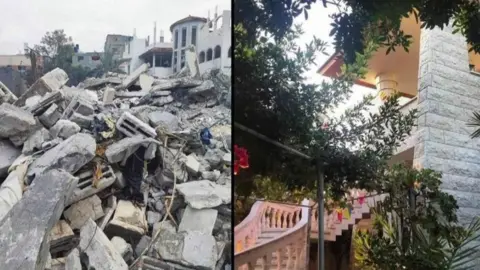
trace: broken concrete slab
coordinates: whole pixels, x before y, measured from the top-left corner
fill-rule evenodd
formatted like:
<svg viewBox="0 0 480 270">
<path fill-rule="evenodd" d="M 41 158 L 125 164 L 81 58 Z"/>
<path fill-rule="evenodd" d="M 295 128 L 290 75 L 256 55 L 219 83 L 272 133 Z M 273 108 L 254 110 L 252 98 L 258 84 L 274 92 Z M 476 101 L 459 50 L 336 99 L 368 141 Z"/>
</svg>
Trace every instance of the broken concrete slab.
<svg viewBox="0 0 480 270">
<path fill-rule="evenodd" d="M 70 116 L 69 120 L 77 124 L 81 127 L 86 129 L 90 128 L 91 124 L 93 121 L 93 116 L 85 116 L 79 113 L 75 112 Z"/>
<path fill-rule="evenodd" d="M 132 201 L 118 200 L 117 207 L 113 219 L 110 221 L 104 231 L 109 235 L 119 236 L 126 239 L 130 239 L 130 237 L 136 241 L 137 241 L 146 233 L 148 226 L 145 217 L 145 207 L 138 207 L 134 205 Z"/>
<path fill-rule="evenodd" d="M 103 230 L 104 230 L 106 226 L 112 217 L 116 209 L 117 205 L 117 198 L 114 196 L 110 196 L 107 200 L 107 205 L 104 209 L 104 211 L 105 215 L 101 218 L 99 219 L 97 223 L 99 227 Z"/>
<path fill-rule="evenodd" d="M 158 253 L 161 258 L 167 261 L 173 261 L 197 269 L 214 269 L 217 261 L 217 248 L 215 238 L 211 235 L 210 235 L 196 231 L 192 231 L 173 233 L 166 231 L 162 231 L 160 236 L 154 245 L 154 254 Z"/>
<path fill-rule="evenodd" d="M 33 153 L 42 149 L 42 145 L 47 141 L 48 141 L 52 138 L 48 130 L 44 128 L 41 129 L 36 131 L 32 134 L 29 137 L 25 142 L 23 146 L 22 153 L 22 154 L 27 155 L 33 154 Z"/>
<path fill-rule="evenodd" d="M 146 92 L 150 91 L 154 82 L 154 78 L 153 77 L 146 74 L 141 74 L 139 77 L 139 81 L 142 91 L 146 91 Z"/>
<path fill-rule="evenodd" d="M 81 130 L 80 126 L 69 120 L 61 119 L 56 122 L 56 124 L 50 129 L 50 133 L 53 138 L 59 137 L 63 139 L 66 139 L 76 134 Z"/>
<path fill-rule="evenodd" d="M 133 250 L 131 245 L 126 242 L 123 238 L 116 236 L 114 236 L 110 241 L 117 251 L 123 258 L 125 262 L 129 262 L 133 257 Z"/>
<path fill-rule="evenodd" d="M 105 156 L 110 163 L 117 163 L 123 160 L 135 152 L 143 143 L 147 143 L 152 141 L 146 140 L 143 136 L 139 135 L 137 136 L 127 137 L 114 143 L 107 148 L 105 152 Z"/>
<path fill-rule="evenodd" d="M 36 124 L 36 122 L 32 114 L 20 108 L 8 103 L 4 103 L 0 105 L 0 137 L 7 138 L 20 133 L 30 130 L 30 128 Z"/>
<path fill-rule="evenodd" d="M 176 186 L 179 193 L 183 195 L 187 204 L 196 209 L 212 208 L 218 206 L 222 204 L 227 204 L 231 202 L 231 187 L 226 185 L 219 185 L 210 181 L 206 180 L 199 180 L 201 181 L 196 181 L 179 184 Z"/>
<path fill-rule="evenodd" d="M 47 94 L 43 97 L 35 104 L 31 107 L 30 112 L 35 116 L 41 115 L 44 112 L 52 105 L 64 99 L 63 93 L 60 91 L 55 91 Z"/>
<path fill-rule="evenodd" d="M 87 163 L 92 160 L 95 155 L 96 147 L 95 139 L 91 136 L 83 133 L 79 133 L 72 136 L 46 152 L 32 163 L 29 167 L 27 175 L 29 183 L 35 176 L 45 171 L 53 169 L 63 169 L 70 173 L 75 173 Z"/>
<path fill-rule="evenodd" d="M 10 90 L 7 86 L 0 81 L 0 98 L 1 102 L 14 103 L 18 98 Z"/>
<path fill-rule="evenodd" d="M 66 259 L 65 266 L 65 270 L 81 270 L 82 268 L 79 249 L 75 248 L 69 254 Z"/>
<path fill-rule="evenodd" d="M 140 240 L 136 246 L 135 248 L 135 252 L 136 256 L 138 256 L 147 248 L 150 243 L 152 238 L 149 236 L 146 235 L 142 236 Z"/>
<path fill-rule="evenodd" d="M 78 95 L 74 97 L 65 110 L 62 116 L 62 119 L 70 119 L 74 113 L 77 113 L 85 116 L 89 116 L 93 114 L 94 114 L 94 108 L 91 101 Z"/>
<path fill-rule="evenodd" d="M 100 270 L 128 270 L 128 266 L 120 254 L 116 250 L 114 246 L 100 228 L 99 229 L 93 220 L 89 219 L 80 231 L 80 241 L 79 248 L 81 252 L 85 253 L 88 258 L 89 266 L 88 264 L 87 269 L 93 268 Z"/>
<path fill-rule="evenodd" d="M 6 140 L 0 140 L 0 177 L 3 177 L 7 175 L 9 167 L 12 165 L 16 158 L 17 159 L 21 154 L 21 153 L 20 149 L 16 148 L 10 141 Z"/>
<path fill-rule="evenodd" d="M 141 269 L 144 270 L 192 270 L 192 268 L 183 266 L 181 265 L 170 262 L 166 262 L 149 256 L 142 256 L 140 260 L 140 265 L 142 265 Z"/>
<path fill-rule="evenodd" d="M 151 91 L 166 90 L 170 90 L 184 88 L 190 88 L 200 86 L 203 82 L 202 80 L 190 78 L 186 78 L 181 78 L 171 79 L 157 80 L 155 81 L 155 85 L 153 86 Z"/>
<path fill-rule="evenodd" d="M 89 219 L 96 220 L 104 216 L 103 208 L 102 207 L 102 203 L 100 199 L 97 195 L 92 195 L 94 196 L 89 197 L 74 204 L 64 211 L 64 215 L 70 225 L 74 229 L 78 229 L 82 227 Z"/>
<path fill-rule="evenodd" d="M 195 176 L 199 173 L 200 165 L 195 155 L 193 153 L 188 156 L 187 157 L 185 164 L 186 167 L 188 172 L 193 175 Z"/>
<path fill-rule="evenodd" d="M 33 269 L 44 270 L 49 251 L 49 233 L 59 219 L 64 208 L 64 203 L 68 199 L 77 183 L 77 179 L 67 172 L 58 170 L 52 170 L 44 174 L 38 175 L 36 181 L 32 185 L 25 193 L 22 198 L 8 213 L 0 222 L 0 259 L 3 269 Z"/>
<path fill-rule="evenodd" d="M 39 116 L 39 120 L 46 128 L 50 128 L 61 118 L 62 114 L 59 108 L 56 104 L 52 104 L 44 113 Z"/>
<path fill-rule="evenodd" d="M 208 94 L 212 94 L 215 89 L 215 87 L 214 83 L 210 80 L 205 80 L 207 81 L 203 81 L 202 84 L 196 87 L 189 89 L 189 95 L 193 95 L 204 94 L 202 95 Z"/>
<path fill-rule="evenodd" d="M 189 206 L 187 206 L 181 220 L 178 230 L 179 232 L 186 231 L 198 231 L 210 235 L 212 234 L 216 219 L 217 219 L 218 211 L 214 209 L 195 209 Z"/>
<path fill-rule="evenodd" d="M 125 78 L 120 86 L 121 88 L 125 89 L 131 86 L 140 76 L 142 74 L 148 71 L 149 67 L 150 66 L 146 63 L 144 64 L 143 64 L 129 75 L 127 78 Z"/>
<path fill-rule="evenodd" d="M 61 252 L 69 251 L 78 244 L 78 240 L 71 228 L 65 220 L 59 220 L 50 232 L 50 253 L 55 254 Z"/>
<path fill-rule="evenodd" d="M 178 117 L 168 112 L 164 111 L 155 111 L 148 114 L 149 121 L 150 123 L 153 127 L 157 127 L 161 125 L 169 132 L 177 130 L 179 127 L 179 121 Z"/>
<path fill-rule="evenodd" d="M 28 165 L 26 164 L 21 164 L 18 166 L 16 166 L 14 170 L 10 172 L 7 178 L 3 182 L 0 187 L 0 221 L 11 209 L 22 197 L 23 191 L 25 186 L 23 181 Z"/>
<path fill-rule="evenodd" d="M 104 90 L 103 101 L 103 103 L 106 104 L 111 104 L 113 101 L 115 97 L 115 92 L 116 92 L 114 88 L 108 87 Z"/>
<path fill-rule="evenodd" d="M 47 93 L 54 91 L 58 91 L 68 80 L 68 76 L 61 68 L 56 68 L 43 76 L 39 79 L 21 96 L 18 99 L 14 104 L 14 105 L 19 107 L 23 107 L 27 98 L 37 95 L 43 96 Z"/>
<path fill-rule="evenodd" d="M 157 134 L 154 129 L 130 113 L 128 112 L 124 112 L 121 117 L 117 120 L 116 127 L 118 130 L 129 137 L 132 137 L 137 135 L 141 135 L 147 138 L 152 137 L 150 138 L 155 138 Z"/>
</svg>

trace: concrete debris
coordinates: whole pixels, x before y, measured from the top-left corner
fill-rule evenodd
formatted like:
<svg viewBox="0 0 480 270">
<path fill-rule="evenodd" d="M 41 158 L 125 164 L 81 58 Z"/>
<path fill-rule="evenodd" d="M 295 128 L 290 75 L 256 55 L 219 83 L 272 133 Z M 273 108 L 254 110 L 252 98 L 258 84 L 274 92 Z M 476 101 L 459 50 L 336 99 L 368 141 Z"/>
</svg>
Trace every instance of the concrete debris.
<svg viewBox="0 0 480 270">
<path fill-rule="evenodd" d="M 94 221 L 89 218 L 80 231 L 80 240 L 79 249 L 88 259 L 87 269 L 106 269 L 127 270 L 128 266 L 121 255 L 118 252 L 112 243 L 103 232 L 100 228 L 98 228 Z"/>
<path fill-rule="evenodd" d="M 7 103 L 13 103 L 18 99 L 10 90 L 6 85 L 1 82 L 0 83 L 0 102 L 2 103 L 6 102 Z"/>
<path fill-rule="evenodd" d="M 233 264 L 228 248 L 232 241 L 231 228 L 231 114 L 226 96 L 231 93 L 230 76 L 214 70 L 201 74 L 194 46 L 185 51 L 185 69 L 171 76 L 160 78 L 151 75 L 148 64 L 143 64 L 129 75 L 109 72 L 101 78 L 90 78 L 74 87 L 67 87 L 68 75 L 61 69 L 52 70 L 39 79 L 18 99 L 0 85 L 0 219 L 0 261 L 5 262 L 1 269 L 125 269 L 141 260 L 142 269 L 222 269 Z"/>
</svg>

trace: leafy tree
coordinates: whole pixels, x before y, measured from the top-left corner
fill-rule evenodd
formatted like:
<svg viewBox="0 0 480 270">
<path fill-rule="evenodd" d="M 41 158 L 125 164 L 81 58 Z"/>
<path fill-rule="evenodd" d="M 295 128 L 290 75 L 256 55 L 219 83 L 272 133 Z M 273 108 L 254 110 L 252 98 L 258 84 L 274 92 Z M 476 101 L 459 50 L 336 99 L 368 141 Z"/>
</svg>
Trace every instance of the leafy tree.
<svg viewBox="0 0 480 270">
<path fill-rule="evenodd" d="M 392 1 L 378 0 L 286 0 L 279 1 L 274 0 L 235 0 L 235 20 L 242 23 L 248 34 L 248 38 L 252 43 L 256 40 L 258 28 L 263 29 L 278 39 L 283 38 L 292 26 L 294 18 L 302 14 L 308 19 L 308 10 L 315 4 L 323 4 L 324 7 L 331 6 L 337 7 L 337 11 L 331 15 L 332 21 L 332 30 L 330 34 L 334 37 L 334 44 L 336 49 L 343 52 L 347 63 L 355 62 L 356 52 L 362 53 L 368 44 L 368 32 L 376 31 L 378 41 L 391 50 L 400 45 L 407 49 L 412 37 L 400 30 L 400 23 L 401 19 L 408 16 L 409 12 L 414 11 L 414 16 L 423 23 L 420 27 L 432 29 L 436 26 L 442 27 L 452 20 L 454 28 L 464 35 L 474 51 L 480 54 L 480 5 L 479 1 L 461 0 L 441 0 L 437 1 L 425 0 Z"/>
<path fill-rule="evenodd" d="M 431 269 L 439 270 L 470 269 L 465 267 L 473 261 L 479 245 L 471 245 L 473 241 L 479 239 L 480 221 L 475 221 L 466 229 L 457 223 L 456 211 L 458 207 L 454 198 L 445 192 L 440 191 L 441 175 L 431 170 L 425 169 L 419 171 L 402 166 L 396 164 L 384 177 L 377 179 L 375 188 L 378 192 L 390 194 L 383 202 L 379 202 L 374 212 L 373 230 L 369 232 L 356 232 L 354 237 L 356 265 L 362 269 L 379 269 L 383 270 L 410 269 Z"/>
</svg>

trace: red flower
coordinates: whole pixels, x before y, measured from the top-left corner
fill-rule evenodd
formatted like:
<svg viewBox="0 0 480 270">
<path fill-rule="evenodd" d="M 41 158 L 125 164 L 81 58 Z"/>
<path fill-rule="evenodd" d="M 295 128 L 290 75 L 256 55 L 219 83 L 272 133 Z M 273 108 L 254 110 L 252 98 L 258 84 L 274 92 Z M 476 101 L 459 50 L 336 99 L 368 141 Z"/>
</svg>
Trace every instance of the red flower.
<svg viewBox="0 0 480 270">
<path fill-rule="evenodd" d="M 329 125 L 328 126 L 328 121 L 327 123 L 326 121 L 322 124 L 321 129 L 325 130 L 328 129 Z"/>
<path fill-rule="evenodd" d="M 245 169 L 249 167 L 249 159 L 247 151 L 245 148 L 239 147 L 236 145 L 234 145 L 234 153 L 235 157 L 234 164 L 234 175 L 238 174 L 240 168 Z"/>
</svg>

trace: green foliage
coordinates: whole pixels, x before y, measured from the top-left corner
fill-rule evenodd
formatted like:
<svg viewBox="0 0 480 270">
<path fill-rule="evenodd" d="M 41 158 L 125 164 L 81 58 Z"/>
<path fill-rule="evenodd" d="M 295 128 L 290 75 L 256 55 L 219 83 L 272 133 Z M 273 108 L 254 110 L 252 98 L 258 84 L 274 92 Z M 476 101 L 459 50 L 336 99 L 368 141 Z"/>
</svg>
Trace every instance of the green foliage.
<svg viewBox="0 0 480 270">
<path fill-rule="evenodd" d="M 351 0 L 285 0 L 281 1 L 273 0 L 243 0 L 235 2 L 235 22 L 242 22 L 247 30 L 249 40 L 254 41 L 258 33 L 257 29 L 262 29 L 273 35 L 277 40 L 284 37 L 292 26 L 294 18 L 302 14 L 308 19 L 308 11 L 312 5 L 322 3 L 324 7 L 333 6 L 338 10 L 330 16 L 333 20 L 331 34 L 334 38 L 334 44 L 336 49 L 343 52 L 348 63 L 355 62 L 355 52 L 362 53 L 368 42 L 368 38 L 371 32 L 375 32 L 379 42 L 384 46 L 388 47 L 388 52 L 399 46 L 407 50 L 412 37 L 399 29 L 401 19 L 408 16 L 409 12 L 415 10 L 414 16 L 423 23 L 420 27 L 432 29 L 437 26 L 442 28 L 451 20 L 455 28 L 465 36 L 475 52 L 480 53 L 480 34 L 477 30 L 480 26 L 480 5 L 479 1 L 461 0 L 404 0 L 400 1 L 368 0 L 355 1 Z"/>
<path fill-rule="evenodd" d="M 458 207 L 454 198 L 445 192 L 440 191 L 441 175 L 431 170 L 424 169 L 419 171 L 402 166 L 396 165 L 382 178 L 376 181 L 376 191 L 390 194 L 384 202 L 379 202 L 374 212 L 373 232 L 356 232 L 354 239 L 355 243 L 355 257 L 357 261 L 357 266 L 363 269 L 393 270 L 398 269 L 433 269 L 437 270 L 470 269 L 465 267 L 470 263 L 478 245 L 474 247 L 466 247 L 479 237 L 480 227 L 479 221 L 475 221 L 466 229 L 458 225 L 456 213 Z"/>
</svg>

